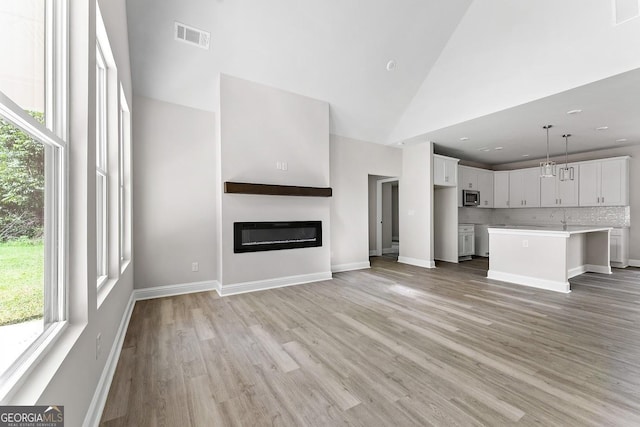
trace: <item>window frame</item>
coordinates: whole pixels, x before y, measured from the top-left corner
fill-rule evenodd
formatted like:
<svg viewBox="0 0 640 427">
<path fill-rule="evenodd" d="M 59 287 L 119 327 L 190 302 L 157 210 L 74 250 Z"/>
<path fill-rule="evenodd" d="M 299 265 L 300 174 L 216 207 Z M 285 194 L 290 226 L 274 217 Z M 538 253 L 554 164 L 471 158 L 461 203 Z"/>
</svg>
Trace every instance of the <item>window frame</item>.
<svg viewBox="0 0 640 427">
<path fill-rule="evenodd" d="M 96 2 L 96 38 L 95 42 L 96 48 L 96 157 L 96 251 L 96 278 L 98 306 L 99 308 L 120 276 L 119 235 L 120 224 L 119 217 L 119 133 L 119 101 L 120 87 L 118 71 L 98 2 Z M 100 84 L 103 92 L 97 90 Z M 102 181 L 102 189 L 98 188 Z"/>
<path fill-rule="evenodd" d="M 0 399 L 4 400 L 18 387 L 46 354 L 68 324 L 67 264 L 68 258 L 68 143 L 68 5 L 66 0 L 44 0 L 45 14 L 45 125 L 41 124 L 11 99 L 0 91 L 0 116 L 45 146 L 45 224 L 44 249 L 45 253 L 44 278 L 44 296 L 43 331 L 27 348 L 4 372 L 0 372 Z"/>
<path fill-rule="evenodd" d="M 108 66 L 100 40 L 96 38 L 96 262 L 97 288 L 102 287 L 109 277 L 108 262 L 109 257 L 108 242 L 109 238 L 108 213 L 109 205 L 108 200 L 109 182 L 107 147 L 109 134 L 108 129 Z"/>
<path fill-rule="evenodd" d="M 119 231 L 118 240 L 120 273 L 122 274 L 131 257 L 131 251 L 130 247 L 131 241 L 130 232 L 131 228 L 130 195 L 130 171 L 131 129 L 131 113 L 122 84 L 120 82 L 119 87 L 119 128 L 118 161 L 118 187 Z"/>
</svg>

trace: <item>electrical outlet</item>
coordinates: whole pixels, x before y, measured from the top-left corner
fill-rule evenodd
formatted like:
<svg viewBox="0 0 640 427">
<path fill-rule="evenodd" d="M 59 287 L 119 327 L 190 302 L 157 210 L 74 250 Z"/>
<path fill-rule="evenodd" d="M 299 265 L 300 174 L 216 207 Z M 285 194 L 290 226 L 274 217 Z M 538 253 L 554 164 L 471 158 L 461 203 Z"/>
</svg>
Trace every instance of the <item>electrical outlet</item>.
<svg viewBox="0 0 640 427">
<path fill-rule="evenodd" d="M 277 170 L 281 170 L 283 169 L 282 164 L 282 162 L 278 161 L 276 163 L 276 168 Z"/>
<path fill-rule="evenodd" d="M 192 268 L 192 272 L 198 272 L 199 270 L 199 263 L 197 262 L 193 262 L 192 265 L 191 270 Z"/>
<path fill-rule="evenodd" d="M 101 333 L 98 333 L 96 337 L 96 360 L 98 360 L 101 355 Z"/>
<path fill-rule="evenodd" d="M 288 170 L 288 166 L 287 162 L 283 162 L 282 165 L 282 169 L 283 171 L 287 171 Z"/>
<path fill-rule="evenodd" d="M 523 240 L 522 242 L 522 246 L 523 248 L 527 248 L 529 247 L 528 240 Z"/>
</svg>

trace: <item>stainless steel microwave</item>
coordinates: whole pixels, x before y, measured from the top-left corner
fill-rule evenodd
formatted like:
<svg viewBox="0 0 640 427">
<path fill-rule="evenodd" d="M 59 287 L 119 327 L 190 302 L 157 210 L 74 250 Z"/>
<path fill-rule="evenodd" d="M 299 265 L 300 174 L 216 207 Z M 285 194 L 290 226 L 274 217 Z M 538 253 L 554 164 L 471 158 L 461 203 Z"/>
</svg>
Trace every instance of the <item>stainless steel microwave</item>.
<svg viewBox="0 0 640 427">
<path fill-rule="evenodd" d="M 480 195 L 479 191 L 471 190 L 462 190 L 463 193 L 462 198 L 463 202 L 463 206 L 479 206 L 480 204 Z"/>
</svg>

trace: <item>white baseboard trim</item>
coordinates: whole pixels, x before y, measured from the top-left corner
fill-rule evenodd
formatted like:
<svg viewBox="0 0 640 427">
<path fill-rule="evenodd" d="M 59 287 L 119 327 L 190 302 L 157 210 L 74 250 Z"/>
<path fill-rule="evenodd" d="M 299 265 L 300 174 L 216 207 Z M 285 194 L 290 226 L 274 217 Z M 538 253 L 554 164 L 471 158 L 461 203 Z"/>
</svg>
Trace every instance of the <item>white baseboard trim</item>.
<svg viewBox="0 0 640 427">
<path fill-rule="evenodd" d="M 185 294 L 215 290 L 219 292 L 220 285 L 218 281 L 201 281 L 203 282 L 198 282 L 170 285 L 153 287 L 149 288 L 134 289 L 133 294 L 136 301 Z"/>
<path fill-rule="evenodd" d="M 369 252 L 369 256 L 378 256 L 377 250 L 370 250 Z"/>
<path fill-rule="evenodd" d="M 554 281 L 527 276 L 489 270 L 487 277 L 490 279 L 522 285 L 542 289 L 565 293 L 571 292 L 569 282 Z"/>
<path fill-rule="evenodd" d="M 628 265 L 632 267 L 640 267 L 640 260 L 630 259 L 628 261 Z"/>
<path fill-rule="evenodd" d="M 222 285 L 218 291 L 221 296 L 226 296 L 244 293 L 264 290 L 295 285 L 332 279 L 332 274 L 329 270 L 328 272 L 323 272 L 292 276 L 283 277 L 272 279 L 263 280 L 232 284 L 226 285 Z"/>
<path fill-rule="evenodd" d="M 366 269 L 370 268 L 370 261 L 365 262 L 347 263 L 346 264 L 332 265 L 331 269 L 333 273 L 343 272 L 355 270 Z"/>
<path fill-rule="evenodd" d="M 604 274 L 612 274 L 611 266 L 609 265 L 597 265 L 587 264 L 583 267 L 585 267 L 586 271 Z"/>
<path fill-rule="evenodd" d="M 614 268 L 623 269 L 628 267 L 629 265 L 627 262 L 626 264 L 624 263 L 616 262 L 612 261 L 611 263 L 611 267 Z"/>
<path fill-rule="evenodd" d="M 435 268 L 435 261 L 431 260 L 430 261 L 426 260 L 412 258 L 408 257 L 400 256 L 398 258 L 398 262 L 401 263 L 412 265 L 425 268 Z"/>
<path fill-rule="evenodd" d="M 585 265 L 583 265 L 568 270 L 568 278 L 571 278 L 579 275 L 584 273 L 588 271 Z"/>
<path fill-rule="evenodd" d="M 98 427 L 101 419 L 115 371 L 118 363 L 123 343 L 135 303 L 134 291 L 131 295 L 119 326 L 112 346 L 101 375 L 88 410 L 83 423 L 83 427 Z"/>
</svg>

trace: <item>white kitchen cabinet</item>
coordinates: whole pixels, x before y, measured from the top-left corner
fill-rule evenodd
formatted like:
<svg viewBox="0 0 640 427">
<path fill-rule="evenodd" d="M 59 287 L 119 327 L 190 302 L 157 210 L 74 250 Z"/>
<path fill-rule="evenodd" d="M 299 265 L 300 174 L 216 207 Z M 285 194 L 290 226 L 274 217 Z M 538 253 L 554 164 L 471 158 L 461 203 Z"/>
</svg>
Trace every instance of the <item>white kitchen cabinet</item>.
<svg viewBox="0 0 640 427">
<path fill-rule="evenodd" d="M 433 155 L 433 183 L 437 186 L 446 186 L 453 187 L 457 186 L 457 175 L 458 159 L 448 157 L 439 155 Z"/>
<path fill-rule="evenodd" d="M 610 263 L 612 267 L 625 268 L 629 265 L 629 258 L 628 254 L 629 250 L 629 229 L 625 228 L 614 228 L 610 233 Z"/>
<path fill-rule="evenodd" d="M 494 208 L 509 208 L 509 171 L 497 171 L 493 173 L 494 189 Z"/>
<path fill-rule="evenodd" d="M 625 206 L 629 204 L 629 157 L 621 157 L 580 163 L 579 168 L 579 206 Z"/>
<path fill-rule="evenodd" d="M 470 167 L 464 166 L 459 166 L 459 185 L 460 189 L 465 190 L 478 190 L 478 169 Z"/>
<path fill-rule="evenodd" d="M 539 168 L 530 168 L 511 171 L 509 173 L 509 207 L 513 208 L 540 207 L 540 183 Z"/>
<path fill-rule="evenodd" d="M 458 229 L 458 251 L 460 259 L 471 259 L 471 257 L 475 252 L 474 224 L 459 224 Z"/>
<path fill-rule="evenodd" d="M 568 167 L 573 169 L 573 174 L 574 180 L 568 180 L 562 181 L 560 170 L 564 165 L 558 165 L 558 175 L 552 178 L 540 178 L 540 207 L 574 207 L 578 205 L 579 171 L 579 165 L 570 163 Z"/>
<path fill-rule="evenodd" d="M 484 208 L 494 208 L 494 195 L 493 172 L 488 170 L 464 166 L 458 166 L 458 186 L 459 190 L 458 199 L 458 206 L 463 207 L 462 198 L 462 190 L 468 190 L 479 191 L 480 195 L 480 203 L 477 207 Z"/>
<path fill-rule="evenodd" d="M 479 169 L 477 173 L 477 178 L 478 182 L 477 186 L 480 193 L 480 205 L 477 207 L 484 208 L 494 208 L 494 173 L 490 171 Z"/>
</svg>

